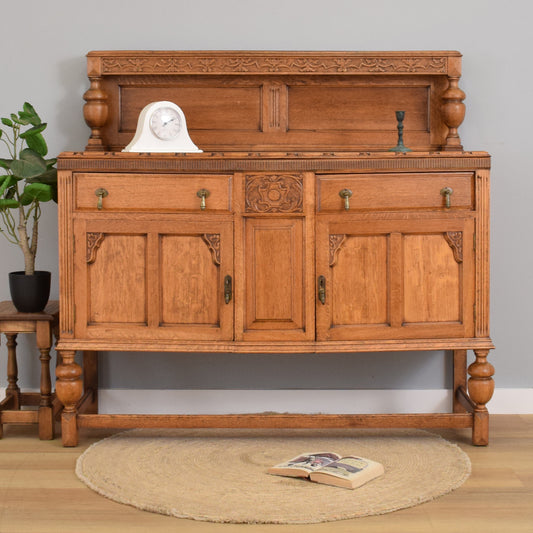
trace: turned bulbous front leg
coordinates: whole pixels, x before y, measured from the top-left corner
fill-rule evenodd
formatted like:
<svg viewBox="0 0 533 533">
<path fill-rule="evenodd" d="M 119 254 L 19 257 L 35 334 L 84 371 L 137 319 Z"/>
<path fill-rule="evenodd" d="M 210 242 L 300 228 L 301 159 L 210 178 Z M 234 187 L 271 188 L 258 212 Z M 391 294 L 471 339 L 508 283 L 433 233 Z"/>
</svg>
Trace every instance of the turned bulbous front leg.
<svg viewBox="0 0 533 533">
<path fill-rule="evenodd" d="M 474 350 L 477 360 L 468 367 L 468 371 L 471 376 L 468 381 L 468 392 L 471 399 L 476 405 L 474 412 L 473 444 L 478 445 L 488 445 L 488 411 L 485 404 L 491 399 L 494 391 L 494 382 L 492 378 L 494 374 L 494 367 L 487 361 L 487 357 L 489 350 Z"/>
<path fill-rule="evenodd" d="M 56 393 L 64 408 L 62 415 L 62 440 L 64 446 L 76 446 L 78 443 L 77 419 L 77 405 L 82 396 L 83 391 L 82 370 L 80 366 L 74 361 L 76 351 L 61 351 L 61 363 L 56 369 Z"/>
</svg>

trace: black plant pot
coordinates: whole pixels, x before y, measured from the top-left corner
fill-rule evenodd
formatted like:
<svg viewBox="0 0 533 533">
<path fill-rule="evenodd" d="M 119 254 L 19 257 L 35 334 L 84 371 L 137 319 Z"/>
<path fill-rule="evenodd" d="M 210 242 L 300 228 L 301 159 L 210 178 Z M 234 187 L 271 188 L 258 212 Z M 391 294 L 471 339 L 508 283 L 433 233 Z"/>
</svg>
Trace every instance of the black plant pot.
<svg viewBox="0 0 533 533">
<path fill-rule="evenodd" d="M 48 271 L 37 271 L 32 275 L 26 275 L 24 271 L 18 271 L 9 273 L 9 282 L 12 301 L 14 305 L 19 312 L 38 312 L 43 311 L 48 301 L 50 292 L 51 273 Z"/>
</svg>

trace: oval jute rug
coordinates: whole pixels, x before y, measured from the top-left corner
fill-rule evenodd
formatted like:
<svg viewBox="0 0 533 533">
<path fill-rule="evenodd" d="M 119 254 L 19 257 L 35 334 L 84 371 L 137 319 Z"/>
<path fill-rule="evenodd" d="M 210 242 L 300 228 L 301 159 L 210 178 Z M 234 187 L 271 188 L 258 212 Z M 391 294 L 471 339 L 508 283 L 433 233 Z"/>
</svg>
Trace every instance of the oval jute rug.
<svg viewBox="0 0 533 533">
<path fill-rule="evenodd" d="M 143 510 L 184 518 L 215 522 L 297 524 L 333 521 L 386 513 L 423 503 L 456 489 L 469 477 L 471 466 L 468 456 L 457 446 L 436 435 L 420 430 L 267 430 L 223 429 L 189 430 L 185 429 L 153 430 L 144 429 L 127 431 L 93 444 L 77 460 L 76 475 L 93 490 L 117 502 L 128 504 Z M 354 490 L 345 489 L 318 484 L 306 480 L 268 475 L 265 470 L 302 452 L 333 451 L 342 455 L 358 455 L 381 462 L 386 470 L 384 475 Z"/>
</svg>

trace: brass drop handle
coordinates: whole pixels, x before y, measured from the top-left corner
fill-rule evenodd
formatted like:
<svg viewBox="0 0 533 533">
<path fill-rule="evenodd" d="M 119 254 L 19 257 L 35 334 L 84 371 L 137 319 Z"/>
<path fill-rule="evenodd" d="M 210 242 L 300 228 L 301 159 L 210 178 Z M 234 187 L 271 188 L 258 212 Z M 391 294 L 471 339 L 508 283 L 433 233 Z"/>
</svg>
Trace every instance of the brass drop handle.
<svg viewBox="0 0 533 533">
<path fill-rule="evenodd" d="M 322 305 L 325 305 L 326 295 L 326 280 L 324 276 L 319 276 L 318 279 L 318 298 Z"/>
<path fill-rule="evenodd" d="M 201 190 L 197 191 L 197 195 L 200 199 L 201 198 L 200 207 L 201 211 L 206 209 L 206 200 L 210 195 L 210 191 L 209 191 L 205 189 L 199 189 Z"/>
<path fill-rule="evenodd" d="M 451 205 L 451 196 L 453 193 L 453 189 L 449 187 L 444 187 L 440 192 L 441 195 L 444 196 L 445 200 L 445 207 L 450 209 Z"/>
<path fill-rule="evenodd" d="M 107 197 L 109 193 L 106 189 L 102 188 L 99 188 L 95 190 L 95 194 L 98 198 L 97 205 L 97 209 L 100 210 L 103 208 L 103 198 Z"/>
<path fill-rule="evenodd" d="M 350 209 L 349 200 L 353 194 L 351 190 L 347 188 L 343 189 L 339 192 L 339 196 L 344 199 L 344 206 L 345 210 L 349 210 Z"/>
<path fill-rule="evenodd" d="M 225 303 L 228 305 L 231 300 L 232 296 L 232 278 L 230 275 L 226 275 L 224 279 L 224 295 Z"/>
</svg>

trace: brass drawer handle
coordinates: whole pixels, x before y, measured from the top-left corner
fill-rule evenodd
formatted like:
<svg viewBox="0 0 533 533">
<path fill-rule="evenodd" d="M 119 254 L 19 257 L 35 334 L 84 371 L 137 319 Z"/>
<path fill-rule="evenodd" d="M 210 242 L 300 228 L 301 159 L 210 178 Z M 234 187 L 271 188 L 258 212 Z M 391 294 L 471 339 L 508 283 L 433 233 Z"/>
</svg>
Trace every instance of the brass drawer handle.
<svg viewBox="0 0 533 533">
<path fill-rule="evenodd" d="M 318 281 L 318 298 L 322 305 L 325 305 L 326 295 L 326 280 L 324 276 L 319 276 Z"/>
<path fill-rule="evenodd" d="M 201 198 L 200 207 L 201 211 L 206 209 L 206 200 L 210 195 L 210 191 L 209 191 L 205 189 L 199 189 L 201 190 L 197 191 L 197 195 L 200 199 Z"/>
<path fill-rule="evenodd" d="M 445 207 L 450 209 L 451 205 L 451 196 L 453 193 L 453 189 L 449 187 L 444 187 L 440 192 L 441 195 L 444 196 L 445 202 Z"/>
<path fill-rule="evenodd" d="M 97 208 L 98 210 L 102 210 L 103 206 L 103 198 L 107 197 L 109 193 L 106 189 L 102 188 L 99 188 L 95 190 L 95 194 L 98 198 L 97 204 Z"/>
<path fill-rule="evenodd" d="M 343 189 L 339 192 L 339 196 L 344 199 L 344 206 L 345 210 L 349 210 L 350 209 L 349 200 L 352 195 L 353 194 L 351 190 L 347 188 Z"/>
</svg>

